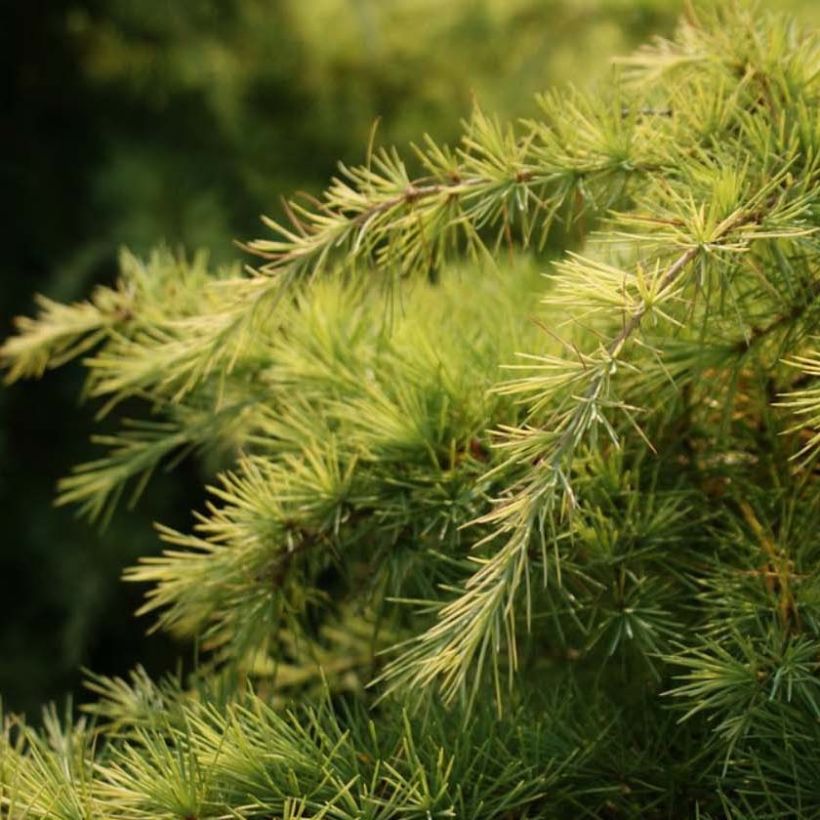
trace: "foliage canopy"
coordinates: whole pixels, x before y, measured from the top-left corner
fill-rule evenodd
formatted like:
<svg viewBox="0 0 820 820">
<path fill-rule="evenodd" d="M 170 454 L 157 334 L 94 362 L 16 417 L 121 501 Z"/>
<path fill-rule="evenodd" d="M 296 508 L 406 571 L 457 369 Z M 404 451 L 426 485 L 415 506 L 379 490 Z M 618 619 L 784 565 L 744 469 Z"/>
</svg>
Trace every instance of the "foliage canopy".
<svg viewBox="0 0 820 820">
<path fill-rule="evenodd" d="M 290 202 L 287 223 L 267 221 L 274 236 L 247 243 L 260 266 L 211 272 L 202 257 L 187 260 L 159 251 L 146 263 L 125 255 L 119 282 L 72 306 L 43 299 L 1 351 L 11 380 L 34 376 L 81 355 L 101 416 L 138 400 L 146 412 L 97 440 L 106 452 L 62 481 L 59 499 L 104 522 L 123 496 L 134 502 L 153 472 L 196 450 L 214 467 L 215 479 L 191 533 L 158 527 L 168 550 L 129 569 L 127 579 L 150 585 L 144 608 L 160 628 L 199 640 L 203 661 L 191 681 L 91 678 L 93 721 L 48 718 L 42 733 L 8 720 L 0 772 L 0 800 L 9 817 L 667 817 L 819 817 L 820 665 L 820 514 L 816 455 L 820 440 L 818 226 L 820 52 L 816 35 L 780 17 L 742 8 L 692 11 L 672 40 L 659 40 L 622 61 L 610 83 L 592 92 L 562 90 L 539 98 L 539 117 L 509 126 L 476 109 L 455 149 L 425 139 L 411 164 L 394 151 L 371 148 L 362 167 L 343 167 L 321 198 Z"/>
</svg>

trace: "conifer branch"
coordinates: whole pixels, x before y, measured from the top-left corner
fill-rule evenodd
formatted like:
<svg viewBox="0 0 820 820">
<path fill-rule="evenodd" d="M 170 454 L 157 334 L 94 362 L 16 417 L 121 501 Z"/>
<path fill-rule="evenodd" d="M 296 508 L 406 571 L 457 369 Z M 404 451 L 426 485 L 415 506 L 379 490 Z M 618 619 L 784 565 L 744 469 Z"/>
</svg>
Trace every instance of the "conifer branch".
<svg viewBox="0 0 820 820">
<path fill-rule="evenodd" d="M 735 812 L 751 819 L 801 815 L 820 800 L 812 763 L 820 738 L 820 509 L 814 459 L 820 433 L 817 355 L 820 161 L 818 40 L 765 13 L 705 8 L 693 14 L 675 38 L 638 53 L 602 95 L 557 91 L 542 97 L 538 117 L 510 128 L 476 110 L 456 150 L 427 141 L 417 150 L 418 174 L 394 151 L 369 151 L 364 166 L 342 169 L 319 200 L 290 203 L 274 238 L 248 244 L 261 266 L 244 275 L 158 252 L 146 265 L 124 256 L 120 283 L 75 306 L 44 301 L 0 352 L 12 380 L 82 356 L 101 415 L 142 406 L 144 419 L 103 440 L 110 452 L 62 482 L 62 499 L 103 517 L 129 483 L 139 491 L 154 469 L 195 450 L 215 477 L 192 533 L 159 526 L 166 549 L 126 572 L 127 579 L 150 585 L 144 608 L 162 629 L 198 642 L 206 658 L 190 680 L 155 683 L 139 669 L 127 679 L 91 678 L 97 728 L 49 713 L 40 732 L 10 718 L 0 740 L 0 815 L 17 818 L 278 817 L 282 818 L 620 816 Z M 784 436 L 776 396 L 798 417 Z M 402 309 L 372 285 L 375 278 L 392 282 Z M 365 686 L 375 677 L 383 686 L 375 706 Z"/>
<path fill-rule="evenodd" d="M 517 667 L 516 648 L 517 601 L 520 590 L 524 589 L 526 621 L 530 625 L 532 609 L 530 571 L 532 543 L 540 540 L 545 585 L 551 573 L 560 584 L 560 560 L 556 549 L 553 572 L 549 573 L 548 541 L 558 542 L 558 522 L 576 506 L 570 478 L 574 456 L 586 437 L 600 424 L 617 448 L 619 441 L 615 428 L 604 416 L 604 407 L 626 408 L 623 402 L 609 398 L 611 380 L 628 342 L 647 315 L 672 294 L 679 280 L 698 258 L 723 247 L 742 252 L 760 234 L 756 227 L 775 219 L 779 209 L 788 219 L 777 234 L 783 238 L 805 235 L 806 231 L 788 222 L 805 208 L 805 203 L 794 204 L 777 192 L 786 177 L 788 165 L 722 220 L 716 222 L 707 237 L 696 228 L 687 248 L 664 269 L 656 271 L 656 284 L 627 318 L 620 330 L 580 372 L 576 367 L 567 371 L 570 383 L 582 378 L 588 383 L 579 395 L 570 395 L 570 406 L 551 418 L 546 429 L 518 430 L 506 445 L 513 451 L 503 468 L 531 463 L 528 477 L 510 497 L 499 499 L 495 509 L 477 521 L 495 528 L 475 545 L 479 547 L 499 541 L 503 544 L 490 558 L 478 560 L 480 567 L 468 581 L 459 597 L 441 607 L 438 622 L 419 637 L 383 673 L 391 687 L 430 683 L 439 678 L 447 701 L 463 692 L 470 675 L 487 663 L 493 670 L 499 706 L 501 698 L 498 670 L 502 648 L 507 648 L 510 680 Z M 470 700 L 479 689 L 479 675 L 474 676 Z M 553 394 L 556 385 L 551 378 L 547 390 Z M 533 390 L 535 379 L 526 384 L 526 390 Z"/>
</svg>

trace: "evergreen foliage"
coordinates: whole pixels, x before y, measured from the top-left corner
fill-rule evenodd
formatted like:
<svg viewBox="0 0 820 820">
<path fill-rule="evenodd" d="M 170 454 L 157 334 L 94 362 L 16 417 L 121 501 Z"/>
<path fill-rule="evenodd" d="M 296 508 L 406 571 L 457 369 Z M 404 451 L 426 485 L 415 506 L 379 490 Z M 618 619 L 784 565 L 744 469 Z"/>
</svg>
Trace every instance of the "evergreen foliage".
<svg viewBox="0 0 820 820">
<path fill-rule="evenodd" d="M 71 306 L 45 299 L 1 350 L 10 380 L 34 376 L 80 355 L 88 373 L 86 392 L 104 415 L 141 401 L 145 415 L 98 439 L 106 451 L 62 481 L 59 498 L 103 523 L 123 497 L 133 503 L 154 472 L 197 450 L 217 475 L 191 533 L 158 527 L 167 551 L 128 570 L 127 579 L 149 585 L 144 608 L 160 628 L 198 640 L 203 657 L 193 679 L 154 682 L 139 669 L 127 680 L 91 677 L 95 700 L 80 721 L 48 712 L 42 732 L 9 718 L 0 759 L 0 803 L 9 818 L 773 817 L 820 817 L 820 575 L 820 512 L 816 456 L 820 442 L 818 224 L 820 52 L 816 35 L 779 16 L 741 7 L 728 11 L 692 10 L 672 41 L 660 40 L 623 60 L 611 83 L 591 92 L 565 90 L 541 97 L 539 117 L 510 127 L 476 109 L 456 149 L 426 139 L 416 151 L 417 170 L 394 151 L 370 149 L 362 167 L 343 167 L 321 199 L 291 202 L 288 223 L 268 222 L 274 236 L 248 243 L 260 267 L 210 272 L 205 261 L 158 252 L 146 263 L 125 255 L 120 281 Z"/>
<path fill-rule="evenodd" d="M 200 0 L 171 4 L 163 0 L 34 0 L 10 4 L 0 31 L 0 58 L 10 86 L 0 112 L 0 150 L 6 187 L 4 226 L 12 241 L 0 263 L 0 338 L 11 334 L 11 317 L 28 310 L 33 289 L 60 301 L 72 301 L 116 277 L 118 248 L 124 244 L 143 257 L 158 243 L 208 250 L 215 264 L 236 259 L 233 238 L 251 235 L 262 212 L 278 214 L 280 193 L 295 190 L 319 193 L 338 160 L 359 161 L 374 118 L 379 117 L 379 139 L 403 147 L 425 129 L 442 141 L 458 139 L 460 117 L 469 113 L 473 93 L 495 112 L 520 114 L 531 109 L 533 93 L 573 75 L 598 76 L 613 54 L 626 52 L 652 32 L 671 32 L 680 0 L 584 0 L 396 0 Z M 188 509 L 198 504 L 199 462 L 188 458 L 173 475 L 160 475 L 135 511 L 117 516 L 106 530 L 94 533 L 64 510 L 48 510 L 53 481 L 84 457 L 89 422 L 76 402 L 80 368 L 65 368 L 56 377 L 0 393 L 0 507 L 3 511 L 4 541 L 16 548 L 0 552 L 0 594 L 16 616 L 0 629 L 0 674 L 0 690 L 11 708 L 36 710 L 43 701 L 80 687 L 79 664 L 122 675 L 139 657 L 152 669 L 172 667 L 175 649 L 166 635 L 147 641 L 131 615 L 141 593 L 116 583 L 123 566 L 159 549 L 150 524 L 155 519 L 184 528 Z M 788 0 L 796 8 L 808 0 Z"/>
</svg>

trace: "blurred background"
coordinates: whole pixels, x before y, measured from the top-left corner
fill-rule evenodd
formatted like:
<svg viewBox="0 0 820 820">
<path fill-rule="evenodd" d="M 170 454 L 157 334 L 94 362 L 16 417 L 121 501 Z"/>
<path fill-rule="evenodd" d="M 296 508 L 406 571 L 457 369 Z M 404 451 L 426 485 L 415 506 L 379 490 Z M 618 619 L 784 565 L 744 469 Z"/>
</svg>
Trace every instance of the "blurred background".
<svg viewBox="0 0 820 820">
<path fill-rule="evenodd" d="M 262 235 L 259 214 L 279 215 L 281 196 L 300 190 L 317 193 L 340 161 L 361 161 L 374 119 L 380 118 L 379 142 L 405 148 L 424 134 L 454 142 L 475 96 L 485 110 L 510 118 L 535 114 L 533 93 L 569 81 L 587 85 L 609 70 L 609 60 L 655 34 L 670 34 L 683 4 L 677 0 L 146 0 L 5 0 L 0 53 L 5 91 L 0 117 L 3 250 L 0 260 L 0 335 L 11 333 L 13 315 L 31 312 L 34 291 L 67 301 L 82 298 L 95 282 L 114 280 L 121 246 L 143 255 L 160 243 L 188 253 L 205 248 L 215 265 L 241 258 L 232 240 Z M 41 381 L 0 389 L 0 692 L 6 709 L 36 714 L 41 702 L 80 691 L 81 667 L 121 675 L 139 661 L 156 675 L 192 651 L 145 632 L 150 623 L 132 617 L 143 592 L 119 581 L 122 568 L 159 549 L 151 521 L 186 527 L 202 496 L 197 464 L 186 463 L 172 476 L 159 476 L 136 511 L 122 510 L 103 533 L 51 503 L 56 480 L 91 455 L 92 408 L 79 406 L 80 372 L 69 367 Z M 815 23 L 820 13 L 814 0 L 769 0 Z"/>
</svg>

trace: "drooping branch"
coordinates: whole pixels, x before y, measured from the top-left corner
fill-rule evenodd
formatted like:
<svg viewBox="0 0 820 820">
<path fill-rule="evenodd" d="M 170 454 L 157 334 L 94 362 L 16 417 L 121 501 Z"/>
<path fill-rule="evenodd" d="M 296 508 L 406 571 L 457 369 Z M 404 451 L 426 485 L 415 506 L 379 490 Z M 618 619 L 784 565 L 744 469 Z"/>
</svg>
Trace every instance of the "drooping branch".
<svg viewBox="0 0 820 820">
<path fill-rule="evenodd" d="M 478 520 L 494 529 L 475 546 L 502 543 L 491 557 L 478 560 L 480 567 L 466 583 L 462 595 L 440 607 L 439 620 L 387 667 L 384 677 L 393 687 L 410 683 L 427 684 L 438 678 L 448 700 L 463 692 L 474 668 L 488 662 L 494 670 L 499 703 L 498 656 L 503 644 L 508 649 L 510 677 L 517 667 L 515 628 L 519 616 L 515 601 L 523 587 L 528 625 L 532 614 L 530 571 L 532 542 L 540 541 L 545 583 L 548 576 L 547 534 L 575 503 L 570 477 L 576 450 L 595 427 L 603 425 L 615 445 L 619 439 L 605 412 L 610 407 L 622 409 L 631 418 L 628 406 L 609 396 L 611 377 L 630 340 L 650 313 L 675 295 L 679 283 L 697 260 L 724 247 L 742 253 L 761 232 L 765 222 L 774 221 L 779 208 L 789 219 L 805 210 L 806 201 L 792 202 L 783 187 L 788 165 L 735 207 L 729 215 L 717 222 L 708 236 L 698 236 L 667 267 L 657 269 L 648 293 L 628 317 L 619 331 L 579 373 L 588 383 L 580 395 L 571 395 L 569 408 L 551 417 L 546 427 L 513 431 L 506 445 L 512 453 L 502 468 L 530 464 L 529 472 L 509 496 L 499 500 L 495 509 Z M 812 233 L 787 221 L 778 231 L 782 239 Z M 568 381 L 574 385 L 580 376 L 577 368 L 568 371 Z M 560 583 L 560 565 L 556 552 L 554 574 Z M 471 698 L 478 690 L 477 675 L 472 678 Z M 551 379 L 549 390 L 556 389 Z"/>
</svg>

